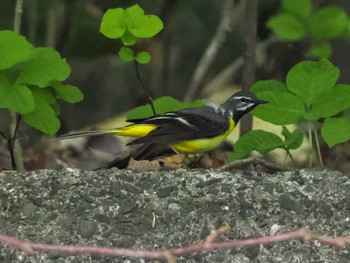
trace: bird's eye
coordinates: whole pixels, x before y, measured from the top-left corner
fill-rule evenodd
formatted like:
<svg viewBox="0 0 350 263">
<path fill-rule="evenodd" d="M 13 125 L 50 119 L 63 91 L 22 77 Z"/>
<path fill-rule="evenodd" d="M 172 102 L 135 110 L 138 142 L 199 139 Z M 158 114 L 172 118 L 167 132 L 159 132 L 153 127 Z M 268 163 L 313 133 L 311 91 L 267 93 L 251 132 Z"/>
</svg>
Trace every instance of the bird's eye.
<svg viewBox="0 0 350 263">
<path fill-rule="evenodd" d="M 245 98 L 243 97 L 239 99 L 241 100 L 240 101 L 244 103 L 249 101 Z"/>
</svg>

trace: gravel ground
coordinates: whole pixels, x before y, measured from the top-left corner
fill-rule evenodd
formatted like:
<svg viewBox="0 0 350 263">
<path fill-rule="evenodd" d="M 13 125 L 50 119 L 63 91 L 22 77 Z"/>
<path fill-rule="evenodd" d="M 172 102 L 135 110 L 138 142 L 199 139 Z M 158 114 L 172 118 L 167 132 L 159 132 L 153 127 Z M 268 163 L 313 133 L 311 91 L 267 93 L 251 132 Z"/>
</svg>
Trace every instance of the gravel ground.
<svg viewBox="0 0 350 263">
<path fill-rule="evenodd" d="M 156 172 L 138 172 L 117 169 L 94 171 L 86 171 L 68 169 L 59 171 L 51 170 L 42 170 L 20 174 L 12 171 L 0 172 L 0 196 L 3 206 L 10 201 L 10 210 L 0 214 L 0 232 L 31 241 L 51 244 L 111 246 L 155 250 L 185 246 L 203 239 L 213 230 L 226 223 L 232 225 L 232 230 L 219 237 L 217 241 L 223 241 L 267 235 L 274 228 L 280 233 L 301 228 L 307 228 L 318 233 L 333 236 L 350 235 L 350 178 L 339 172 L 302 170 L 298 172 L 279 172 L 270 174 L 254 171 L 217 172 L 213 171 L 180 170 Z M 233 249 L 215 250 L 179 257 L 177 262 L 314 262 L 350 262 L 350 248 L 340 249 L 314 242 L 295 241 Z M 160 261 L 95 255 L 72 255 L 56 252 L 27 255 L 14 249 L 0 245 L 0 262 L 49 262 L 158 262 Z"/>
</svg>

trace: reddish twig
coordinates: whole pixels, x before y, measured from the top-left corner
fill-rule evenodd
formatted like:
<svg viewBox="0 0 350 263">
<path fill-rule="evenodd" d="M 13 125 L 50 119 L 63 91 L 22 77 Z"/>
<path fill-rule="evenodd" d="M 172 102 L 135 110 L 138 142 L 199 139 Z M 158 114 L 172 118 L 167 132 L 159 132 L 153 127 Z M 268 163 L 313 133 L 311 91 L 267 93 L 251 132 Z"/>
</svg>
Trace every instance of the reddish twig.
<svg viewBox="0 0 350 263">
<path fill-rule="evenodd" d="M 211 232 L 209 236 L 206 238 L 205 243 L 210 243 L 214 242 L 217 237 L 231 230 L 231 227 L 227 224 L 224 225 L 215 230 Z"/>
<path fill-rule="evenodd" d="M 285 233 L 243 240 L 239 240 L 224 242 L 212 242 L 211 240 L 215 239 L 217 235 L 226 232 L 227 228 L 223 227 L 216 231 L 207 238 L 206 241 L 190 245 L 186 247 L 172 249 L 164 251 L 156 251 L 133 249 L 100 247 L 96 246 L 70 246 L 50 245 L 46 244 L 29 242 L 5 235 L 0 235 L 0 243 L 14 247 L 19 249 L 26 253 L 31 254 L 37 251 L 49 252 L 50 251 L 63 252 L 71 254 L 97 254 L 113 256 L 124 256 L 137 258 L 158 259 L 163 259 L 169 262 L 175 262 L 175 256 L 215 249 L 236 248 L 247 246 L 272 243 L 298 239 L 305 240 L 305 241 L 316 240 L 322 243 L 341 248 L 343 248 L 350 243 L 350 236 L 334 238 L 326 236 L 320 236 L 312 233 L 306 229 L 302 229 Z"/>
</svg>

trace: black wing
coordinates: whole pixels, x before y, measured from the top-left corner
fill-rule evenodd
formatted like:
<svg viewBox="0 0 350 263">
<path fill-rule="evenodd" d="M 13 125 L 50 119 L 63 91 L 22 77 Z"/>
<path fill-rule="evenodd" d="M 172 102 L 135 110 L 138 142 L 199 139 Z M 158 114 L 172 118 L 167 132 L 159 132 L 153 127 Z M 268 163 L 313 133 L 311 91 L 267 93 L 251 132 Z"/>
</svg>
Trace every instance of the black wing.
<svg viewBox="0 0 350 263">
<path fill-rule="evenodd" d="M 214 137 L 224 133 L 228 129 L 229 125 L 228 117 L 218 112 L 216 112 L 214 108 L 207 106 L 202 107 L 185 109 L 177 112 L 170 112 L 160 116 L 152 117 L 147 119 L 129 120 L 137 124 L 154 124 L 158 126 L 157 128 L 144 137 L 137 139 L 128 144 L 152 143 L 171 144 L 178 141 Z"/>
</svg>

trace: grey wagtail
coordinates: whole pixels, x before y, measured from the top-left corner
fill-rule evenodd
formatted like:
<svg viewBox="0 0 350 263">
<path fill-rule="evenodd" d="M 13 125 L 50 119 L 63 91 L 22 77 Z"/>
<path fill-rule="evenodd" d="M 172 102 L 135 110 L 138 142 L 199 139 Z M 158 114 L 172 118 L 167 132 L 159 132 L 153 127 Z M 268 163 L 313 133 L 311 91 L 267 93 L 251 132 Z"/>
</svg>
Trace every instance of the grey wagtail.
<svg viewBox="0 0 350 263">
<path fill-rule="evenodd" d="M 127 145 L 144 144 L 158 144 L 171 147 L 176 152 L 188 155 L 210 151 L 219 145 L 232 131 L 242 116 L 254 109 L 257 105 L 267 103 L 267 101 L 260 100 L 253 94 L 249 92 L 241 91 L 231 96 L 226 102 L 221 105 L 217 105 L 213 103 L 209 103 L 205 106 L 185 109 L 174 112 L 170 112 L 160 115 L 142 119 L 127 120 L 133 124 L 118 128 L 85 132 L 63 135 L 58 139 L 66 139 L 96 134 L 113 134 L 137 138 Z"/>
</svg>

